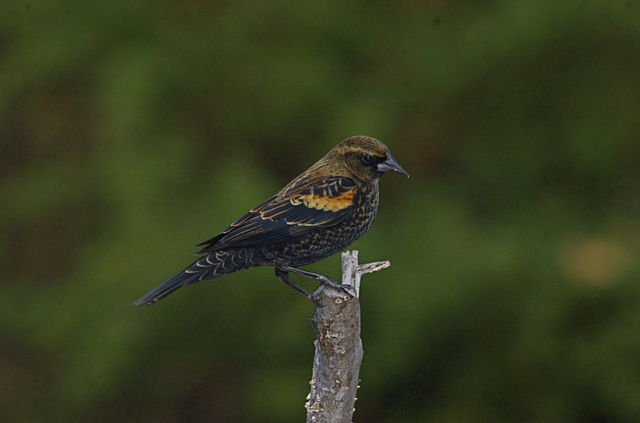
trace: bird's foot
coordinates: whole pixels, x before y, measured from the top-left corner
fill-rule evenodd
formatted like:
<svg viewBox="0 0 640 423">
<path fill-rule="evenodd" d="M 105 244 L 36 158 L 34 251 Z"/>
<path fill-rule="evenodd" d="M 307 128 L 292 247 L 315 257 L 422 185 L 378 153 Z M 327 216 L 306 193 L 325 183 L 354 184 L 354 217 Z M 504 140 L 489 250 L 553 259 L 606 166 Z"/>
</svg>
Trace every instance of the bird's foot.
<svg viewBox="0 0 640 423">
<path fill-rule="evenodd" d="M 342 284 L 333 280 L 325 275 L 308 271 L 306 270 L 296 268 L 283 263 L 276 263 L 276 268 L 281 272 L 289 272 L 314 279 L 318 281 L 324 285 L 331 287 L 339 291 L 344 293 L 350 297 L 353 298 L 357 296 L 356 292 L 354 287 L 347 285 Z M 313 293 L 309 296 L 313 301 Z"/>
<path fill-rule="evenodd" d="M 340 283 L 329 278 L 323 275 L 318 275 L 323 277 L 322 279 L 318 278 L 318 279 L 322 284 L 333 288 L 348 295 L 349 297 L 354 298 L 356 297 L 356 292 L 354 287 Z"/>
</svg>

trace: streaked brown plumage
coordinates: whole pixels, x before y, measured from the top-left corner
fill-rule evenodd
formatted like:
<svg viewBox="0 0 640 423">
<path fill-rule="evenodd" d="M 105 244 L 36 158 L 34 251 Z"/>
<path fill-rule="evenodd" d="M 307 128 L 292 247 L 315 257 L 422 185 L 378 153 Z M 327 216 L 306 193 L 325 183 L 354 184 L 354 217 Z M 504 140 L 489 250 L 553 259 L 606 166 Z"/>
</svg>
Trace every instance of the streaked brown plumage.
<svg viewBox="0 0 640 423">
<path fill-rule="evenodd" d="M 212 278 L 250 267 L 267 265 L 275 267 L 277 277 L 308 297 L 308 292 L 289 280 L 289 272 L 316 279 L 323 283 L 337 287 L 341 286 L 325 276 L 297 268 L 312 263 L 342 250 L 366 232 L 376 216 L 378 204 L 378 182 L 384 172 L 394 172 L 409 175 L 395 160 L 386 146 L 377 139 L 364 136 L 354 136 L 341 142 L 307 170 L 293 180 L 276 194 L 235 221 L 220 234 L 200 244 L 203 248 L 198 252 L 205 255 L 136 301 L 135 305 L 150 305 L 184 285 Z"/>
</svg>

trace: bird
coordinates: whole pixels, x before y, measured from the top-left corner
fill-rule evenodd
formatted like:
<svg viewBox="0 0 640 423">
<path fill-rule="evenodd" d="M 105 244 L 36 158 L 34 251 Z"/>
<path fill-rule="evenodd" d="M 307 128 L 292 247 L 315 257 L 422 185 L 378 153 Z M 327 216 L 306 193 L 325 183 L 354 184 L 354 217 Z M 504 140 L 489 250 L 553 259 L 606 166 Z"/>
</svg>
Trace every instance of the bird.
<svg viewBox="0 0 640 423">
<path fill-rule="evenodd" d="M 384 143 L 375 138 L 360 135 L 350 137 L 340 142 L 323 157 L 270 198 L 253 208 L 233 222 L 219 234 L 197 245 L 202 248 L 195 253 L 203 255 L 191 264 L 135 301 L 136 306 L 150 306 L 185 285 L 214 278 L 240 270 L 258 266 L 273 266 L 277 278 L 312 300 L 312 295 L 289 278 L 290 273 L 314 279 L 321 283 L 344 291 L 353 296 L 345 286 L 324 275 L 299 268 L 342 251 L 367 231 L 376 217 L 379 201 L 379 181 L 382 175 L 389 172 L 401 174 L 409 177 L 409 173 L 401 166 Z"/>
</svg>

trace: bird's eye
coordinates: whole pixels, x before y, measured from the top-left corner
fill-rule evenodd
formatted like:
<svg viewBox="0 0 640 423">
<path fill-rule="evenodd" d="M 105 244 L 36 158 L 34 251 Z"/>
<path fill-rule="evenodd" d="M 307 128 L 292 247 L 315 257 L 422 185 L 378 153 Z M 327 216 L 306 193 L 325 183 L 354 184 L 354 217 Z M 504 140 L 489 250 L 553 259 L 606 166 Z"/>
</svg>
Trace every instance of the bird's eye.
<svg viewBox="0 0 640 423">
<path fill-rule="evenodd" d="M 371 155 L 364 153 L 361 156 L 361 158 L 364 164 L 369 165 L 373 163 L 375 159 Z"/>
</svg>

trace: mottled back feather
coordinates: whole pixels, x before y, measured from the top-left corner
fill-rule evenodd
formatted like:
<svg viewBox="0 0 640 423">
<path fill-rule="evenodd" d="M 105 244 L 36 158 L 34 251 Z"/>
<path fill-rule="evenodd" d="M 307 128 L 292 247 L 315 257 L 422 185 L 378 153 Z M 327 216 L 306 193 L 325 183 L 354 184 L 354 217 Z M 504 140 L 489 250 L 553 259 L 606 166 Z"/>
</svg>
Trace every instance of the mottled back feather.
<svg viewBox="0 0 640 423">
<path fill-rule="evenodd" d="M 282 241 L 320 229 L 338 224 L 347 216 L 352 205 L 357 186 L 353 180 L 346 177 L 303 175 L 291 184 L 235 221 L 220 234 L 198 245 L 205 246 L 199 253 L 234 248 L 256 247 Z"/>
</svg>

